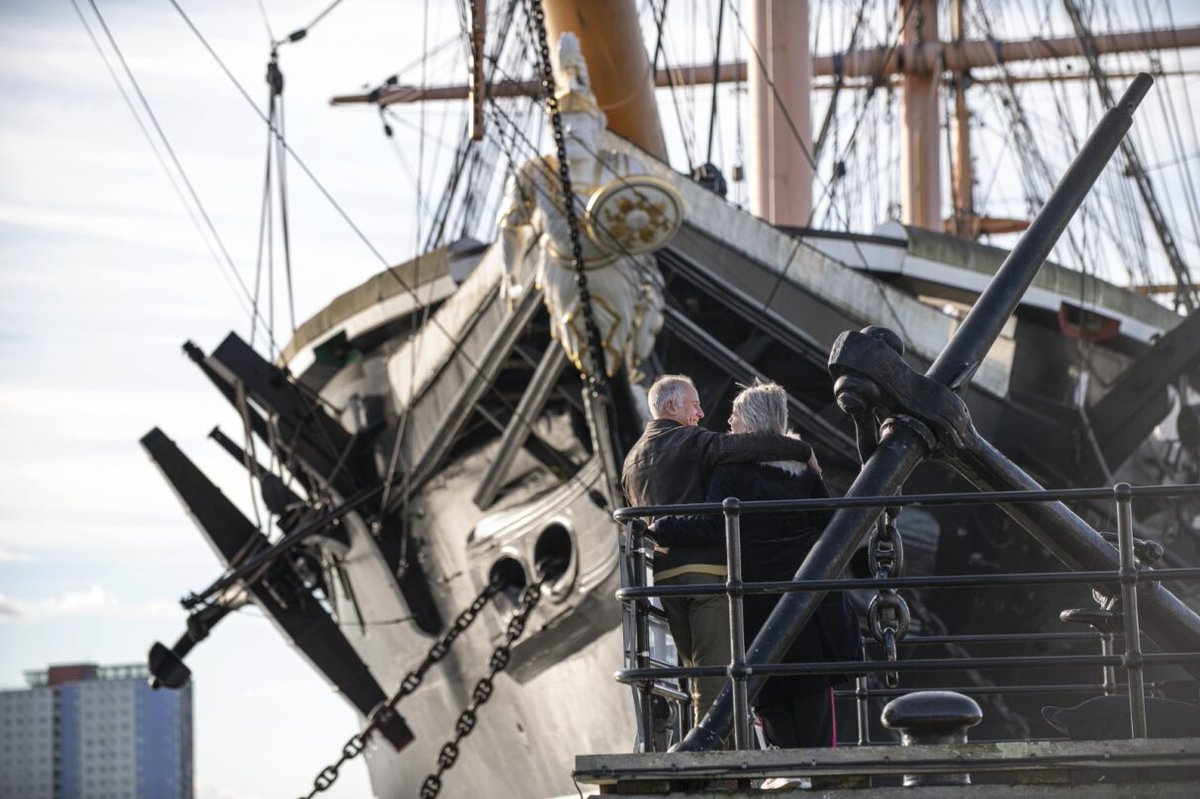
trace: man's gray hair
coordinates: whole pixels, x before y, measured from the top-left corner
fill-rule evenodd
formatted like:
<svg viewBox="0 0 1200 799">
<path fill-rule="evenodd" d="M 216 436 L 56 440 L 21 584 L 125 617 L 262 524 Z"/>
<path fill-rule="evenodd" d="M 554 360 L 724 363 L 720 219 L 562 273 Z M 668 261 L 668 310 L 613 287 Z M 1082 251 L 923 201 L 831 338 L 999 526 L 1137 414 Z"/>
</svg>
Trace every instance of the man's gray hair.
<svg viewBox="0 0 1200 799">
<path fill-rule="evenodd" d="M 745 388 L 735 397 L 731 410 L 740 417 L 748 432 L 782 434 L 786 432 L 788 419 L 787 395 L 783 388 L 775 383 L 756 383 Z"/>
<path fill-rule="evenodd" d="M 692 379 L 685 375 L 662 375 L 655 380 L 648 391 L 648 403 L 652 416 L 657 420 L 665 417 L 667 402 L 673 402 L 678 410 L 682 403 L 687 388 L 695 388 Z"/>
</svg>

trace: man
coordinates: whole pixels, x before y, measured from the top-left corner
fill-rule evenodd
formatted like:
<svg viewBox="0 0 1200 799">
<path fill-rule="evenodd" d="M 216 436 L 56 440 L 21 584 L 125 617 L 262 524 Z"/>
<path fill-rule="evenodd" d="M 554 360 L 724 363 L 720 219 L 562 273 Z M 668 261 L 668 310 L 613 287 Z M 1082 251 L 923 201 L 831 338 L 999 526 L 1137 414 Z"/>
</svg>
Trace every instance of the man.
<svg viewBox="0 0 1200 799">
<path fill-rule="evenodd" d="M 662 505 L 703 502 L 714 468 L 723 463 L 789 460 L 805 462 L 813 455 L 810 445 L 797 439 L 772 433 L 720 434 L 697 426 L 704 415 L 698 394 L 689 376 L 664 374 L 649 388 L 648 401 L 652 418 L 624 461 L 622 481 L 627 500 L 634 506 Z M 683 666 L 728 665 L 731 657 L 727 598 L 722 596 L 662 598 L 663 607 Z M 656 585 L 693 585 L 725 581 L 726 572 L 724 543 L 674 547 L 655 556 L 654 577 Z M 698 723 L 725 683 L 724 676 L 692 680 L 694 723 Z"/>
</svg>

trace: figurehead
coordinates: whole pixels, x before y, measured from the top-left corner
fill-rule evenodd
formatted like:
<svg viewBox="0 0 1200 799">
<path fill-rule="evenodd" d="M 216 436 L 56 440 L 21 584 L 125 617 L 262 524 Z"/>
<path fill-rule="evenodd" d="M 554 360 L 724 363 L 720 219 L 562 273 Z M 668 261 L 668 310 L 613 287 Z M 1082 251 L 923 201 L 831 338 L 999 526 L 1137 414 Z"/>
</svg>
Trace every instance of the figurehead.
<svg viewBox="0 0 1200 799">
<path fill-rule="evenodd" d="M 607 123 L 606 116 L 599 107 L 591 86 L 587 65 L 582 55 L 578 38 L 573 32 L 564 32 L 559 41 L 556 75 L 556 91 L 555 96 L 560 114 L 584 114 L 590 116 L 597 121 L 599 127 L 604 128 Z"/>
<path fill-rule="evenodd" d="M 510 182 L 499 220 L 505 264 L 502 292 L 512 301 L 530 282 L 541 292 L 550 317 L 552 335 L 560 342 L 572 363 L 584 373 L 593 371 L 586 320 L 590 317 L 598 328 L 605 370 L 610 377 L 623 366 L 632 382 L 637 382 L 663 323 L 663 280 L 651 253 L 667 244 L 683 220 L 682 198 L 671 183 L 649 175 L 635 157 L 601 145 L 601 133 L 607 124 L 590 85 L 588 70 L 575 33 L 563 32 L 557 49 L 556 98 L 576 210 L 577 231 L 590 294 L 591 309 L 582 308 L 577 285 L 571 231 L 562 209 L 559 152 L 551 152 L 522 163 Z"/>
</svg>

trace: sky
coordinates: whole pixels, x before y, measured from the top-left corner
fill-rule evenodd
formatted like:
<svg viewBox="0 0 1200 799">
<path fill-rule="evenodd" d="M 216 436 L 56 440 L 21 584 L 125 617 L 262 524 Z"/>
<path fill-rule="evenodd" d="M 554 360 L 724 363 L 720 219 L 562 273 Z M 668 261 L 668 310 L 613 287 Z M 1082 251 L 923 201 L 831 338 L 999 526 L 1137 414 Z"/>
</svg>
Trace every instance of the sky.
<svg viewBox="0 0 1200 799">
<path fill-rule="evenodd" d="M 0 2 L 0 338 L 0 688 L 24 687 L 22 671 L 70 662 L 141 663 L 152 641 L 172 644 L 185 628 L 178 599 L 219 577 L 219 563 L 137 441 L 158 425 L 249 513 L 246 479 L 240 467 L 204 437 L 216 423 L 240 440 L 238 419 L 179 348 L 188 338 L 210 352 L 230 330 L 248 335 L 247 301 L 197 230 L 117 89 L 70 0 Z M 194 673 L 197 799 L 245 799 L 304 794 L 356 728 L 356 716 L 289 647 L 254 607 L 230 616 L 187 659 Z M 281 47 L 287 129 L 294 148 L 381 254 L 397 263 L 415 250 L 410 170 L 420 159 L 411 143 L 403 161 L 383 135 L 374 110 L 329 107 L 328 98 L 381 80 L 421 53 L 423 29 L 410 23 L 421 4 L 350 0 L 313 26 L 307 39 Z M 98 0 L 97 5 L 246 284 L 253 282 L 266 135 L 264 125 L 167 1 Z M 383 266 L 293 165 L 290 170 L 296 317 L 302 322 L 334 296 L 379 271 Z M 180 4 L 261 106 L 270 38 L 255 0 L 207 0 Z M 324 1 L 263 4 L 276 38 L 310 23 L 329 5 Z M 370 796 L 362 759 L 347 766 L 328 797 Z M 281 266 L 277 269 L 276 316 L 287 314 Z M 97 38 L 104 36 L 87 0 L 78 0 Z"/>
<path fill-rule="evenodd" d="M 251 516 L 245 472 L 205 437 L 214 424 L 239 439 L 240 421 L 180 349 L 188 338 L 209 352 L 232 330 L 249 336 L 248 300 L 238 282 L 253 286 L 266 135 L 263 123 L 167 0 L 95 0 L 235 267 L 236 278 L 211 235 L 196 229 L 75 10 L 79 7 L 116 71 L 121 69 L 88 0 L 3 0 L 0 4 L 0 383 L 0 688 L 23 687 L 22 671 L 68 662 L 141 663 L 152 641 L 172 644 L 185 628 L 179 598 L 219 577 L 219 563 L 137 442 L 158 425 Z M 293 162 L 289 167 L 295 318 L 305 320 L 337 294 L 415 253 L 423 234 L 413 202 L 418 174 L 425 189 L 437 184 L 430 165 L 446 154 L 448 134 L 417 143 L 416 129 L 454 130 L 460 109 L 445 106 L 397 111 L 394 142 L 387 139 L 374 109 L 329 106 L 330 96 L 358 91 L 401 69 L 406 83 L 462 82 L 466 76 L 422 67 L 418 55 L 440 46 L 456 29 L 456 3 L 413 0 L 345 0 L 312 26 L 306 39 L 278 49 L 285 77 L 286 128 L 291 146 L 369 241 L 369 248 Z M 194 677 L 197 799 L 249 799 L 306 793 L 316 772 L 334 760 L 357 725 L 356 716 L 289 647 L 257 610 L 250 608 L 228 617 L 187 659 Z M 308 25 L 330 6 L 330 0 L 178 0 L 182 8 L 261 108 L 271 39 Z M 325 797 L 370 796 L 366 768 L 355 760 Z M 275 273 L 274 314 L 283 330 L 289 313 L 282 267 Z M 707 98 L 697 93 L 695 127 L 707 125 Z M 433 8 L 434 21 L 422 26 L 424 8 Z M 704 60 L 702 51 L 678 60 Z"/>
</svg>

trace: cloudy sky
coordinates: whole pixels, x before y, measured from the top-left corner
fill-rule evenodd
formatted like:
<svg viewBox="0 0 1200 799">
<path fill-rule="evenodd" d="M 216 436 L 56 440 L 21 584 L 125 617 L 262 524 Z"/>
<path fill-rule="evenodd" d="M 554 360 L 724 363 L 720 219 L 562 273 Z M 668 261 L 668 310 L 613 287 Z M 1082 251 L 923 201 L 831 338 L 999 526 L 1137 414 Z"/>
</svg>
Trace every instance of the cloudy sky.
<svg viewBox="0 0 1200 799">
<path fill-rule="evenodd" d="M 161 427 L 245 508 L 245 474 L 204 437 L 215 423 L 240 439 L 238 420 L 179 349 L 187 338 L 210 352 L 231 329 L 248 336 L 247 300 L 191 220 L 94 46 L 71 0 L 5 0 L 0 9 L 0 278 L 0 688 L 23 687 L 22 671 L 64 662 L 141 662 L 154 639 L 170 644 L 184 629 L 178 598 L 218 577 L 219 564 L 137 442 L 153 425 Z M 313 26 L 307 40 L 280 48 L 289 136 L 295 149 L 383 256 L 396 263 L 414 252 L 412 175 L 422 159 L 406 126 L 396 126 L 401 153 L 386 140 L 374 110 L 329 107 L 328 97 L 374 83 L 415 60 L 424 40 L 439 44 L 453 27 L 455 4 L 445 3 L 447 27 L 423 31 L 419 3 L 349 0 Z M 196 690 L 196 772 L 199 799 L 300 795 L 356 728 L 355 715 L 251 608 L 229 618 L 189 658 Z M 97 0 L 97 6 L 247 286 L 253 282 L 266 133 L 260 120 L 167 0 Z M 293 165 L 290 171 L 296 315 L 302 321 L 337 294 L 380 270 L 381 264 Z M 249 0 L 179 3 L 258 104 L 263 105 L 270 27 L 276 38 L 309 24 L 329 2 L 262 2 Z M 368 796 L 366 769 L 357 763 L 347 768 L 331 796 Z M 89 1 L 76 0 L 115 70 L 121 70 Z M 277 267 L 276 318 L 288 318 L 281 265 Z"/>
</svg>

